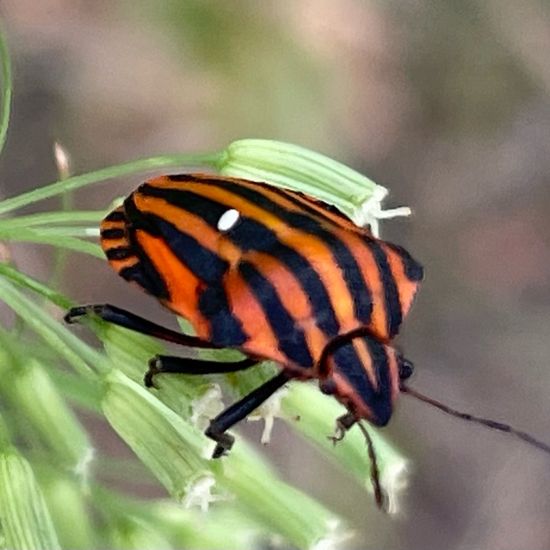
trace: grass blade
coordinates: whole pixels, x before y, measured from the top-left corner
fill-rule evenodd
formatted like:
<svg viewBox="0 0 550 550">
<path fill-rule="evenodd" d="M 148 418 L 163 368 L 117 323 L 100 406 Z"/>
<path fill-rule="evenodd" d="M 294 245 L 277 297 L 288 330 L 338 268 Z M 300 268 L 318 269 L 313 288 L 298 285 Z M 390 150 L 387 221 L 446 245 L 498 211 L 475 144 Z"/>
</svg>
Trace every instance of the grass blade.
<svg viewBox="0 0 550 550">
<path fill-rule="evenodd" d="M 104 357 L 82 341 L 53 318 L 32 300 L 22 293 L 8 281 L 0 278 L 0 298 L 27 323 L 27 325 L 43 338 L 46 343 L 63 357 L 82 375 L 88 377 L 93 373 L 90 364 L 99 369 L 104 366 Z"/>
<path fill-rule="evenodd" d="M 9 229 L 22 228 L 44 225 L 52 225 L 68 223 L 75 224 L 92 224 L 99 225 L 100 220 L 106 215 L 107 211 L 50 211 L 4 219 L 0 220 L 0 232 Z"/>
<path fill-rule="evenodd" d="M 216 168 L 223 157 L 223 153 L 208 153 L 191 155 L 187 154 L 160 156 L 137 160 L 105 168 L 85 174 L 64 179 L 38 188 L 4 200 L 0 202 L 0 215 L 4 214 L 40 201 L 49 198 L 87 186 L 118 177 L 162 168 L 175 167 L 183 165 Z"/>
<path fill-rule="evenodd" d="M 89 242 L 72 236 L 64 236 L 53 233 L 46 233 L 42 230 L 18 228 L 13 230 L 5 230 L 0 233 L 0 238 L 7 241 L 20 242 L 25 242 L 49 245 L 87 254 L 103 260 L 105 256 L 98 244 Z"/>
<path fill-rule="evenodd" d="M 2 78 L 2 103 L 0 109 L 0 154 L 2 151 L 6 141 L 11 109 L 12 87 L 12 75 L 11 62 L 4 31 L 0 26 L 0 67 Z"/>
<path fill-rule="evenodd" d="M 33 278 L 21 272 L 9 264 L 0 262 L 0 275 L 10 280 L 20 286 L 26 288 L 35 292 L 62 309 L 68 309 L 74 305 L 74 303 L 63 295 L 51 289 L 47 286 Z"/>
</svg>

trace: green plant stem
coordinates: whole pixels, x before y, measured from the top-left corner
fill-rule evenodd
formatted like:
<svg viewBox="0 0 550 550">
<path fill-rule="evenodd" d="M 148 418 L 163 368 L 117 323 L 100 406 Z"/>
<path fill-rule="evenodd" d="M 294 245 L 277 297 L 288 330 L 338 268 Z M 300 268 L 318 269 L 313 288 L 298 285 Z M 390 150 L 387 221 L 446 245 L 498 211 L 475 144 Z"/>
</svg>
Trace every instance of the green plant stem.
<svg viewBox="0 0 550 550">
<path fill-rule="evenodd" d="M 99 237 L 99 229 L 96 227 L 66 225 L 64 226 L 53 226 L 34 228 L 31 230 L 35 233 L 39 233 L 41 237 L 67 237 L 82 238 Z M 0 228 L 0 238 L 4 238 L 5 234 L 10 235 L 15 240 L 19 240 L 16 235 L 21 232 L 21 229 L 15 230 L 8 230 Z M 33 239 L 35 238 L 33 234 Z"/>
<path fill-rule="evenodd" d="M 64 248 L 91 255 L 100 259 L 106 258 L 99 245 L 70 236 L 61 236 L 57 234 L 45 234 L 42 230 L 37 230 L 20 228 L 16 230 L 3 230 L 0 234 L 0 238 L 7 241 L 26 242 L 49 245 Z"/>
<path fill-rule="evenodd" d="M 91 184 L 126 175 L 153 170 L 160 168 L 173 167 L 184 165 L 209 167 L 214 169 L 218 167 L 224 158 L 224 152 L 218 153 L 166 155 L 137 160 L 130 162 L 105 168 L 78 176 L 74 176 L 4 200 L 0 204 L 0 215 L 7 213 L 42 200 L 56 196 Z"/>
<path fill-rule="evenodd" d="M 69 254 L 69 250 L 62 248 L 57 248 L 54 253 L 52 273 L 49 279 L 50 287 L 57 287 L 61 281 L 62 276 L 65 264 Z M 70 177 L 70 164 L 63 148 L 56 143 L 54 147 L 54 152 L 56 159 L 60 181 Z M 61 210 L 67 212 L 73 210 L 74 204 L 74 193 L 69 192 L 61 195 L 60 200 Z M 65 156 L 66 164 L 65 164 L 59 155 Z M 84 236 L 89 236 L 85 234 Z"/>
<path fill-rule="evenodd" d="M 0 297 L 11 309 L 25 320 L 28 326 L 41 336 L 48 345 L 71 364 L 79 374 L 85 377 L 93 376 L 92 364 L 100 372 L 106 370 L 105 362 L 102 355 L 83 342 L 65 327 L 53 318 L 31 299 L 21 292 L 7 280 L 0 278 Z"/>
<path fill-rule="evenodd" d="M 7 229 L 23 228 L 37 226 L 55 224 L 63 224 L 67 223 L 74 224 L 99 224 L 100 219 L 108 212 L 101 210 L 97 211 L 58 211 L 44 212 L 10 218 L 5 218 L 0 220 L 0 232 Z"/>
<path fill-rule="evenodd" d="M 4 32 L 2 28 L 0 28 L 0 57 L 2 81 L 2 104 L 0 110 L 0 154 L 3 149 L 6 141 L 11 109 L 12 87 L 12 75 L 11 62 L 6 41 Z"/>
<path fill-rule="evenodd" d="M 0 275 L 12 281 L 18 285 L 33 291 L 39 294 L 54 304 L 63 309 L 68 309 L 75 304 L 63 295 L 53 290 L 52 289 L 29 276 L 24 274 L 9 264 L 4 263 L 0 263 Z"/>
</svg>

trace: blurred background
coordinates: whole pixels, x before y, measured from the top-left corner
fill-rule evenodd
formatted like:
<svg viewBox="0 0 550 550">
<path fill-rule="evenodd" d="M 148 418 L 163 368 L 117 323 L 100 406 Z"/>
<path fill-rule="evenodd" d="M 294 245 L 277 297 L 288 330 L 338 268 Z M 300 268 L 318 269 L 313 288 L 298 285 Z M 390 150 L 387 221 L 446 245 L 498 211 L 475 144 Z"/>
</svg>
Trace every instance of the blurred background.
<svg viewBox="0 0 550 550">
<path fill-rule="evenodd" d="M 410 385 L 458 408 L 510 423 L 550 442 L 550 92 L 550 7 L 543 0 L 387 1 L 280 0 L 276 2 L 173 0 L 152 3 L 141 0 L 3 0 L 0 14 L 5 20 L 16 75 L 13 114 L 6 151 L 0 160 L 1 196 L 8 196 L 58 179 L 51 146 L 57 140 L 69 151 L 75 173 L 163 153 L 219 150 L 238 137 L 262 137 L 294 142 L 343 161 L 392 191 L 386 206 L 411 205 L 414 217 L 383 224 L 381 236 L 404 246 L 426 266 L 426 280 L 398 342 L 418 368 Z M 403 396 L 387 433 L 411 461 L 413 470 L 398 518 L 381 516 L 367 493 L 279 424 L 266 452 L 283 476 L 348 519 L 357 533 L 349 548 L 532 550 L 550 548 L 550 462 L 547 456 L 509 438 L 454 419 Z M 105 262 L 79 257 L 66 266 L 63 289 L 79 302 L 109 301 L 165 322 L 168 318 L 153 301 L 118 279 Z M 141 182 L 130 177 L 76 195 L 76 206 L 100 209 Z M 16 260 L 21 269 L 45 280 L 51 270 L 49 249 L 18 247 Z M 259 426 L 240 428 L 257 438 Z"/>
</svg>

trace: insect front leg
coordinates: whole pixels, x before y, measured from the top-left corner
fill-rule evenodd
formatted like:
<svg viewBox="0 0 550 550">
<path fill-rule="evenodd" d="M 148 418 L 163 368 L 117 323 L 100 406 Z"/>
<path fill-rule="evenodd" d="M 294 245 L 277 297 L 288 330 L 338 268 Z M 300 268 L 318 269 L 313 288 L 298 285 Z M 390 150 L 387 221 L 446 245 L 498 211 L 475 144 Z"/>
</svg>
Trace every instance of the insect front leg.
<svg viewBox="0 0 550 550">
<path fill-rule="evenodd" d="M 206 436 L 214 440 L 217 444 L 213 453 L 212 458 L 219 458 L 228 452 L 231 448 L 234 442 L 234 437 L 225 432 L 257 408 L 288 381 L 291 377 L 284 370 L 229 407 L 212 420 L 209 426 L 205 432 Z"/>
<path fill-rule="evenodd" d="M 375 500 L 378 507 L 383 511 L 387 511 L 387 499 L 381 485 L 380 480 L 377 458 L 374 446 L 370 435 L 365 427 L 351 411 L 339 417 L 336 421 L 336 427 L 335 434 L 328 437 L 335 445 L 344 438 L 347 431 L 356 424 L 362 432 L 365 438 L 367 445 L 369 458 L 371 465 L 371 480 L 374 492 Z"/>
<path fill-rule="evenodd" d="M 347 431 L 358 421 L 356 417 L 353 413 L 349 412 L 341 416 L 336 419 L 336 425 L 334 434 L 326 437 L 332 441 L 334 445 L 343 440 Z"/>
<path fill-rule="evenodd" d="M 335 431 L 333 435 L 327 436 L 328 439 L 332 441 L 334 445 L 343 440 L 347 431 L 357 422 L 357 417 L 350 410 L 347 413 L 337 418 L 336 421 Z M 331 378 L 326 378 L 321 381 L 319 385 L 321 391 L 327 395 L 334 395 L 336 391 L 336 382 Z"/>
</svg>

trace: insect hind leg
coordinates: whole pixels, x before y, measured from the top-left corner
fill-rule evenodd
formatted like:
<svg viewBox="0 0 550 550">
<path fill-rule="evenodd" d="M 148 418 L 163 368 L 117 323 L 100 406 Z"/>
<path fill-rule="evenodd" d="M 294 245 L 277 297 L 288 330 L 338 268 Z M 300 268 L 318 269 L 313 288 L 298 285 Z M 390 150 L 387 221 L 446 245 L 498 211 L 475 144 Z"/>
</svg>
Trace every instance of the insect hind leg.
<svg viewBox="0 0 550 550">
<path fill-rule="evenodd" d="M 73 324 L 83 317 L 92 314 L 97 316 L 105 321 L 139 333 L 151 336 L 163 340 L 185 346 L 206 349 L 218 349 L 218 347 L 209 342 L 197 337 L 187 335 L 162 326 L 121 308 L 108 304 L 92 304 L 73 307 L 65 314 L 64 319 L 66 323 Z"/>
</svg>

